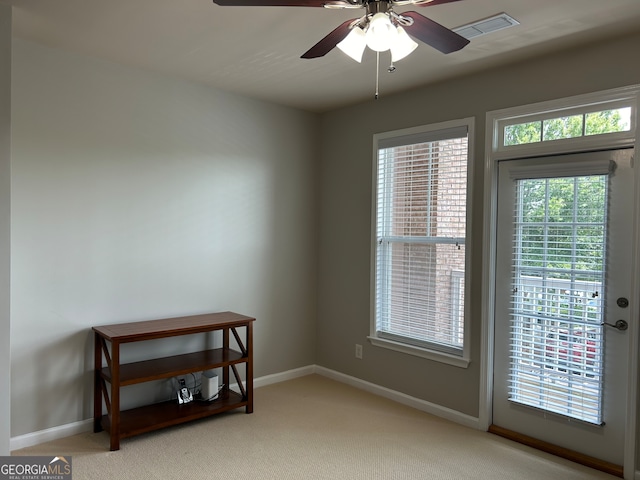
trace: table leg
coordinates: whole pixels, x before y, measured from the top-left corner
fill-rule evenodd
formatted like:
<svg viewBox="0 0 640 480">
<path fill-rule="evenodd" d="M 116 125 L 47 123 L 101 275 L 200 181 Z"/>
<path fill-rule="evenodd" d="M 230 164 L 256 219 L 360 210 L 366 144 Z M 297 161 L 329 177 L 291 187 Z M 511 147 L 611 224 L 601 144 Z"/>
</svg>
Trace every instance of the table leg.
<svg viewBox="0 0 640 480">
<path fill-rule="evenodd" d="M 102 367 L 102 347 L 101 338 L 99 334 L 94 332 L 94 422 L 93 431 L 96 433 L 102 431 L 101 418 L 102 420 L 102 397 L 103 395 L 101 378 L 100 374 Z"/>
<path fill-rule="evenodd" d="M 246 366 L 246 384 L 247 400 L 246 413 L 248 414 L 253 412 L 253 327 L 252 322 L 248 322 L 246 329 L 246 343 L 247 357 L 248 355 Z"/>
<path fill-rule="evenodd" d="M 119 368 L 120 364 L 119 353 L 120 347 L 119 342 L 113 341 L 112 343 L 111 362 L 111 400 L 110 425 L 111 429 L 110 434 L 110 450 L 112 451 L 119 450 L 120 446 L 120 385 Z"/>
<path fill-rule="evenodd" d="M 222 368 L 223 377 L 222 382 L 224 386 L 225 390 L 229 390 L 230 384 L 230 375 L 229 366 L 227 365 Z M 229 350 L 230 346 L 230 335 L 229 328 L 223 328 L 223 349 L 225 352 Z"/>
</svg>

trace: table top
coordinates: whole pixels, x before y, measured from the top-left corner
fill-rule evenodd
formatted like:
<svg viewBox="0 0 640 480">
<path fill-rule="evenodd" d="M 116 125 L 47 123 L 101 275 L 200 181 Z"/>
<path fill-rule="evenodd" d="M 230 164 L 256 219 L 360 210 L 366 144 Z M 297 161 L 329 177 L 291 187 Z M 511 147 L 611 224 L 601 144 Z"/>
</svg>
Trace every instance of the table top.
<svg viewBox="0 0 640 480">
<path fill-rule="evenodd" d="M 219 329 L 243 326 L 247 326 L 256 319 L 233 312 L 220 312 L 196 315 L 135 322 L 106 325 L 93 327 L 94 332 L 108 340 L 120 342 L 120 343 L 147 340 L 188 334 L 201 333 Z"/>
</svg>

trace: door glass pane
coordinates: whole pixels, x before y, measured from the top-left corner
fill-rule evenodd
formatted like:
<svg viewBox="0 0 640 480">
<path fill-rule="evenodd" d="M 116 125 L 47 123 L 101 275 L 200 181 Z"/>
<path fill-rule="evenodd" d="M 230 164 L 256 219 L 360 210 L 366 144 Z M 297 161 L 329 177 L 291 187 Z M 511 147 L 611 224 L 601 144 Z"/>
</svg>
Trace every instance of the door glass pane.
<svg viewBox="0 0 640 480">
<path fill-rule="evenodd" d="M 518 180 L 516 184 L 515 234 L 513 245 L 514 266 L 512 283 L 509 400 L 515 402 L 596 424 L 601 424 L 602 370 L 603 332 L 602 327 L 607 194 L 607 175 Z"/>
</svg>

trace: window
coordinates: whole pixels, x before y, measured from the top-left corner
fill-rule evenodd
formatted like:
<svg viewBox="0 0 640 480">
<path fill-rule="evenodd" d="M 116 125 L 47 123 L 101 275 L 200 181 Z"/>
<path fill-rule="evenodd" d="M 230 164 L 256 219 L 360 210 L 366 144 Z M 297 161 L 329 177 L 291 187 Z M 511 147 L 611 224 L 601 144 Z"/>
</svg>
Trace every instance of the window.
<svg viewBox="0 0 640 480">
<path fill-rule="evenodd" d="M 510 146 L 557 140 L 586 136 L 629 131 L 631 127 L 630 119 L 631 115 L 631 107 L 610 109 L 557 117 L 523 123 L 509 123 L 504 126 L 503 139 L 503 146 Z"/>
<path fill-rule="evenodd" d="M 375 279 L 371 341 L 375 344 L 435 359 L 450 357 L 465 361 L 442 360 L 466 367 L 465 334 L 465 288 L 467 220 L 467 169 L 469 162 L 469 133 L 472 123 L 471 119 L 375 136 L 376 167 L 374 251 Z"/>
</svg>

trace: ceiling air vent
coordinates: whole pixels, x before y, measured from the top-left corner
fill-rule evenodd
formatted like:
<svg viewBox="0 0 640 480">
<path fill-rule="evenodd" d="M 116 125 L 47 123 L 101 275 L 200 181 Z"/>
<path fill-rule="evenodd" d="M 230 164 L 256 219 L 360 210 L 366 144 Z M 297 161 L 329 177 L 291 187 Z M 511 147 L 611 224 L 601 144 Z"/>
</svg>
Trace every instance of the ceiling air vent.
<svg viewBox="0 0 640 480">
<path fill-rule="evenodd" d="M 519 25 L 519 22 L 505 13 L 500 13 L 500 14 L 462 26 L 453 29 L 453 31 L 462 36 L 469 39 L 518 25 Z"/>
</svg>

